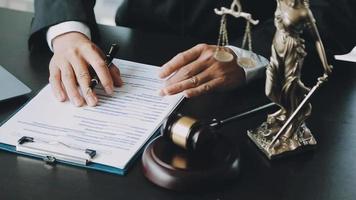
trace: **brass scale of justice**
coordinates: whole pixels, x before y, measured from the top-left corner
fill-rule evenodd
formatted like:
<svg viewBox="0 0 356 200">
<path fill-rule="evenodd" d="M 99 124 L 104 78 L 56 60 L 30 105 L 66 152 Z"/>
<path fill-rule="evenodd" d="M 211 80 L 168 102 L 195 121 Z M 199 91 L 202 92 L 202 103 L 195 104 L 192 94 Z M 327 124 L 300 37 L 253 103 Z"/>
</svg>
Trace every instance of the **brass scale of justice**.
<svg viewBox="0 0 356 200">
<path fill-rule="evenodd" d="M 161 128 L 161 135 L 150 142 L 145 149 L 142 158 L 142 167 L 144 175 L 152 182 L 157 185 L 164 188 L 179 191 L 187 191 L 205 189 L 208 187 L 213 187 L 237 178 L 240 170 L 240 154 L 237 146 L 220 135 L 219 130 L 222 126 L 234 121 L 240 120 L 269 108 L 277 106 L 274 102 L 267 104 L 222 120 L 200 121 L 190 117 L 175 113 L 166 119 Z M 229 8 L 214 9 L 215 13 L 221 16 L 221 19 L 218 42 L 214 57 L 218 62 L 233 62 L 234 56 L 227 50 L 228 38 L 226 15 L 230 15 L 236 18 L 244 18 L 246 21 L 246 26 L 242 44 L 242 48 L 248 46 L 248 50 L 252 52 L 251 24 L 256 25 L 260 22 L 253 19 L 251 14 L 242 11 L 241 5 L 239 0 L 234 0 Z M 274 137 L 269 141 L 261 145 L 251 135 L 251 129 L 248 133 L 249 137 L 261 150 L 270 160 L 281 155 L 272 157 L 267 150 L 272 147 L 303 107 L 307 104 L 314 93 L 326 79 L 325 74 L 310 91 Z M 256 63 L 253 57 L 241 57 L 236 60 L 239 66 L 248 67 L 254 67 Z M 264 148 L 260 147 L 264 144 Z"/>
</svg>

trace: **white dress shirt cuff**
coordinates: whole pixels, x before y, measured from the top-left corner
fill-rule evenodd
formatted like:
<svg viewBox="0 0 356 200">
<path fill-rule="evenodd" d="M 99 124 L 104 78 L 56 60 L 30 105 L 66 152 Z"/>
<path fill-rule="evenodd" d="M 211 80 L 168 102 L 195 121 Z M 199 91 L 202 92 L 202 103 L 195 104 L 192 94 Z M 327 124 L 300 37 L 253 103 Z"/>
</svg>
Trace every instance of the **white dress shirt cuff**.
<svg viewBox="0 0 356 200">
<path fill-rule="evenodd" d="M 230 49 L 236 54 L 237 58 L 248 57 L 252 58 L 256 63 L 255 64 L 257 65 L 253 66 L 241 66 L 245 72 L 246 82 L 247 83 L 258 78 L 262 77 L 269 62 L 267 59 L 262 56 L 256 54 L 256 53 L 243 49 L 233 46 L 225 46 Z"/>
<path fill-rule="evenodd" d="M 47 41 L 49 47 L 53 52 L 53 47 L 52 43 L 55 38 L 63 34 L 71 32 L 77 32 L 81 33 L 85 35 L 90 39 L 91 39 L 91 34 L 90 30 L 88 26 L 81 22 L 73 21 L 66 21 L 68 22 L 63 22 L 56 25 L 50 27 L 48 30 L 46 35 Z"/>
</svg>

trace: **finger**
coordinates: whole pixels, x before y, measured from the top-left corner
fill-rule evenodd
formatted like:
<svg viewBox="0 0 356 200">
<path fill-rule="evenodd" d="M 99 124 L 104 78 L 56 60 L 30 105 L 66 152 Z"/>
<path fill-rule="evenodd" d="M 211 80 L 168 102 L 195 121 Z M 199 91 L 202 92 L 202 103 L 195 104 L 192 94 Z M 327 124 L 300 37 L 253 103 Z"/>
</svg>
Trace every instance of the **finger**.
<svg viewBox="0 0 356 200">
<path fill-rule="evenodd" d="M 114 85 L 114 86 L 119 87 L 121 87 L 123 84 L 123 82 L 121 78 L 121 74 L 119 68 L 113 64 L 111 64 L 111 66 L 109 68 L 110 73 L 113 79 Z"/>
<path fill-rule="evenodd" d="M 52 91 L 57 100 L 62 102 L 66 100 L 66 97 L 67 99 L 63 86 L 62 88 L 61 77 L 61 73 L 58 67 L 54 64 L 53 60 L 51 60 L 49 68 L 50 75 L 49 80 L 49 82 L 52 88 Z"/>
<path fill-rule="evenodd" d="M 78 90 L 75 75 L 71 65 L 67 62 L 63 62 L 62 61 L 60 71 L 61 69 L 61 78 L 65 89 L 68 96 L 70 100 L 74 105 L 79 107 L 83 105 L 84 101 Z"/>
<path fill-rule="evenodd" d="M 177 72 L 166 81 L 166 85 L 171 85 L 190 78 L 198 74 L 207 68 L 207 63 L 204 61 L 198 59 L 192 62 L 178 70 Z"/>
<path fill-rule="evenodd" d="M 167 77 L 176 71 L 180 68 L 197 59 L 200 55 L 202 51 L 205 47 L 207 45 L 199 44 L 201 45 L 196 45 L 196 46 L 184 52 L 180 53 L 173 58 L 168 62 L 162 66 L 162 69 L 159 75 L 160 78 L 165 78 Z"/>
<path fill-rule="evenodd" d="M 88 48 L 84 48 L 83 51 L 83 56 L 88 63 L 92 66 L 99 78 L 101 83 L 105 90 L 107 94 L 112 94 L 113 92 L 114 87 L 113 86 L 113 82 L 108 66 L 107 66 L 103 56 L 100 49 L 98 49 L 95 45 L 91 44 Z"/>
<path fill-rule="evenodd" d="M 210 92 L 215 89 L 218 88 L 224 84 L 224 79 L 222 78 L 218 78 L 207 82 L 195 88 L 192 88 L 184 91 L 184 96 L 187 98 L 189 98 L 197 96 Z"/>
<path fill-rule="evenodd" d="M 161 91 L 160 93 L 162 96 L 167 95 L 171 95 L 179 93 L 185 90 L 186 90 L 197 87 L 200 85 L 205 83 L 211 80 L 213 76 L 212 76 L 210 71 L 208 70 L 204 70 L 203 72 L 197 75 L 185 80 L 179 82 L 172 85 L 168 86 Z"/>
<path fill-rule="evenodd" d="M 87 105 L 92 106 L 96 106 L 98 102 L 98 99 L 95 93 L 91 88 L 92 87 L 86 87 L 83 91 L 82 89 L 82 93 L 87 103 Z"/>
<path fill-rule="evenodd" d="M 97 105 L 98 99 L 95 94 L 90 87 L 91 76 L 90 75 L 88 68 L 88 63 L 80 56 L 74 56 L 70 58 L 71 65 L 73 66 L 73 69 L 76 76 L 76 79 L 79 85 L 82 92 L 83 97 L 84 97 L 86 102 L 88 106 L 93 106 Z"/>
</svg>

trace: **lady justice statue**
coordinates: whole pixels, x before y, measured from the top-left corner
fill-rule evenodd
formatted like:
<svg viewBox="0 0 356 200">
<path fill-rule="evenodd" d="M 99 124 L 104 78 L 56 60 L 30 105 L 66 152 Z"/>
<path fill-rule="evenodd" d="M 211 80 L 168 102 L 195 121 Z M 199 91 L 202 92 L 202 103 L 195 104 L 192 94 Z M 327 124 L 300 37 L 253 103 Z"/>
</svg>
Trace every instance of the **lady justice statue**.
<svg viewBox="0 0 356 200">
<path fill-rule="evenodd" d="M 332 66 L 328 64 L 324 48 L 317 29 L 314 17 L 309 7 L 309 0 L 277 0 L 277 7 L 275 13 L 275 20 L 276 32 L 273 40 L 270 64 L 267 68 L 266 75 L 266 82 L 265 91 L 268 98 L 281 108 L 275 113 L 268 115 L 266 122 L 256 129 L 248 131 L 248 135 L 257 146 L 271 159 L 276 156 L 296 150 L 302 147 L 316 144 L 316 140 L 306 126 L 304 121 L 311 115 L 311 105 L 308 101 L 317 88 L 325 81 L 332 70 Z M 301 69 L 306 55 L 304 41 L 301 37 L 303 30 L 308 30 L 315 40 L 315 45 L 325 72 L 323 76 L 318 79 L 318 83 L 311 89 L 305 86 L 301 81 Z"/>
</svg>

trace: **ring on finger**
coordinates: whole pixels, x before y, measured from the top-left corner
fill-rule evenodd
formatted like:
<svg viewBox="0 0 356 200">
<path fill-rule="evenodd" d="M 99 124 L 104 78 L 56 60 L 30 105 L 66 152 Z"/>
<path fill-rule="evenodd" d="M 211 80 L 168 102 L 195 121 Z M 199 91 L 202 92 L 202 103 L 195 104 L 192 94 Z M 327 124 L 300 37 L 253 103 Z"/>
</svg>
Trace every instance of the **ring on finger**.
<svg viewBox="0 0 356 200">
<path fill-rule="evenodd" d="M 84 73 L 80 73 L 79 76 L 80 79 L 87 78 L 91 77 L 90 76 L 88 72 L 82 72 Z"/>
<path fill-rule="evenodd" d="M 210 85 L 206 84 L 205 86 L 204 84 L 204 90 L 205 92 L 209 92 L 211 89 Z"/>
<path fill-rule="evenodd" d="M 190 78 L 191 83 L 196 86 L 198 85 L 198 78 L 195 76 L 194 76 Z"/>
</svg>

